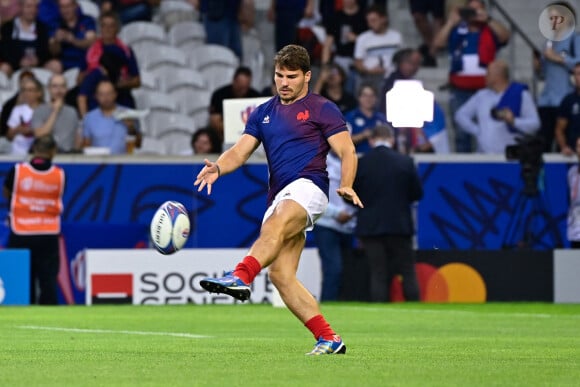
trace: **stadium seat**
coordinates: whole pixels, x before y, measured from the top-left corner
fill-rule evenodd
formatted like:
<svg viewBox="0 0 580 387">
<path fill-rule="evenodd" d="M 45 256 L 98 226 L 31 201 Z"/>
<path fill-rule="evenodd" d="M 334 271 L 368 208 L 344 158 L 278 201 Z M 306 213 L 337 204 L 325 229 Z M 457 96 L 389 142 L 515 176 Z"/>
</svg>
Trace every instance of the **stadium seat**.
<svg viewBox="0 0 580 387">
<path fill-rule="evenodd" d="M 160 43 L 166 43 L 166 34 L 163 27 L 153 22 L 138 21 L 129 23 L 123 26 L 119 34 L 119 38 L 125 43 L 131 46 L 138 42 L 145 41 L 152 41 Z"/>
<path fill-rule="evenodd" d="M 157 78 L 155 74 L 147 71 L 145 70 L 140 70 L 140 76 L 141 84 L 140 89 L 147 90 L 151 90 L 155 91 L 159 89 L 159 83 Z"/>
<path fill-rule="evenodd" d="M 0 106 L 2 106 L 7 100 L 11 98 L 15 95 L 16 91 L 8 90 L 0 90 Z"/>
<path fill-rule="evenodd" d="M 74 67 L 64 71 L 63 76 L 65 77 L 67 84 L 67 88 L 70 89 L 74 88 L 77 84 L 78 78 L 80 71 L 79 67 Z"/>
<path fill-rule="evenodd" d="M 154 70 L 165 65 L 172 67 L 185 67 L 187 64 L 187 57 L 182 51 L 175 47 L 164 45 L 166 46 L 157 46 L 152 49 L 142 52 L 139 56 L 139 63 L 141 67 L 151 72 L 155 72 Z M 160 74 L 156 73 L 157 77 Z"/>
<path fill-rule="evenodd" d="M 136 149 L 135 152 L 136 154 L 147 155 L 165 155 L 166 153 L 165 145 L 164 141 L 158 139 L 150 136 L 142 136 L 141 147 Z"/>
<path fill-rule="evenodd" d="M 196 128 L 204 127 L 208 125 L 209 113 L 209 108 L 211 96 L 211 92 L 186 88 L 179 88 L 170 93 L 178 103 L 180 107 L 180 111 L 193 119 L 195 123 Z"/>
<path fill-rule="evenodd" d="M 210 66 L 205 67 L 202 69 L 200 71 L 208 84 L 209 90 L 213 91 L 220 87 L 231 83 L 235 72 L 237 67 L 230 65 L 222 63 L 215 63 Z"/>
<path fill-rule="evenodd" d="M 263 87 L 263 81 L 265 58 L 261 41 L 256 30 L 253 29 L 242 34 L 243 59 L 241 63 L 252 70 L 252 87 L 257 90 L 261 90 Z"/>
<path fill-rule="evenodd" d="M 159 138 L 164 144 L 166 151 L 166 155 L 181 155 L 189 149 L 191 149 L 191 138 L 192 134 L 190 133 L 178 130 L 172 131 L 167 131 Z"/>
<path fill-rule="evenodd" d="M 82 12 L 82 13 L 95 19 L 95 21 L 99 18 L 100 14 L 100 10 L 98 6 L 95 2 L 88 0 L 78 0 L 77 2 Z"/>
<path fill-rule="evenodd" d="M 26 70 L 32 71 L 36 78 L 42 83 L 45 88 L 48 83 L 50 78 L 53 74 L 52 72 L 46 69 L 38 67 L 34 67 Z M 25 69 L 19 69 L 12 74 L 12 81 L 13 85 L 12 86 L 14 90 L 18 90 L 18 81 L 20 73 Z"/>
<path fill-rule="evenodd" d="M 158 111 L 173 112 L 178 112 L 179 106 L 173 97 L 163 92 L 139 89 L 131 91 L 134 97 L 137 109 L 142 110 Z"/>
<path fill-rule="evenodd" d="M 176 24 L 183 22 L 191 22 L 199 20 L 199 13 L 189 2 L 176 0 L 165 0 L 160 2 L 159 9 L 159 21 L 168 31 Z"/>
<path fill-rule="evenodd" d="M 192 118 L 180 113 L 173 113 L 161 111 L 152 111 L 146 119 L 146 134 L 158 138 L 160 138 L 164 133 L 178 131 L 189 133 L 193 133 L 196 129 L 195 124 Z"/>
<path fill-rule="evenodd" d="M 170 69 L 166 71 L 162 71 L 156 72 L 160 82 L 160 87 L 167 92 L 170 93 L 175 90 L 181 88 L 187 88 L 195 90 L 207 90 L 208 86 L 207 82 L 204 78 L 203 74 L 195 70 L 187 68 L 179 68 L 175 69 Z"/>
<path fill-rule="evenodd" d="M 188 21 L 175 24 L 171 27 L 168 33 L 168 40 L 173 46 L 181 48 L 185 51 L 188 52 L 195 47 L 205 44 L 206 38 L 206 32 L 202 23 L 193 21 Z"/>
<path fill-rule="evenodd" d="M 0 72 L 0 90 L 10 90 L 8 91 L 12 92 L 13 88 L 12 82 L 10 80 L 6 75 L 4 72 Z"/>
<path fill-rule="evenodd" d="M 189 52 L 188 57 L 189 63 L 191 67 L 200 71 L 207 67 L 211 67 L 215 64 L 230 65 L 228 66 L 239 67 L 239 59 L 232 50 L 224 46 L 213 44 L 204 44 L 197 47 L 195 47 Z"/>
</svg>

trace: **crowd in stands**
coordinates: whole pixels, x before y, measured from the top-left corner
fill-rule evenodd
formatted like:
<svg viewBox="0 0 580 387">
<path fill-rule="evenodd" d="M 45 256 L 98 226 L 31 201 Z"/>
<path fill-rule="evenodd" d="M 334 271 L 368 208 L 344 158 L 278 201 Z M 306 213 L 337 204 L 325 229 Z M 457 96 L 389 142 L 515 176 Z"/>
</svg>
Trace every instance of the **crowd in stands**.
<svg viewBox="0 0 580 387">
<path fill-rule="evenodd" d="M 170 154 L 200 153 L 203 148 L 215 153 L 223 148 L 224 130 L 222 100 L 229 98 L 249 98 L 276 94 L 267 79 L 272 69 L 264 69 L 264 57 L 271 57 L 276 52 L 266 52 L 264 39 L 272 39 L 272 51 L 294 42 L 308 48 L 314 65 L 311 89 L 336 103 L 345 116 L 358 151 L 365 154 L 373 127 L 391 122 L 387 116 L 385 95 L 398 80 L 415 80 L 421 68 L 448 66 L 449 105 L 434 100 L 434 120 L 419 128 L 395 128 L 395 148 L 405 154 L 432 152 L 503 153 L 506 146 L 515 144 L 520 136 L 535 135 L 542 137 L 545 151 L 570 155 L 580 131 L 580 119 L 575 86 L 571 77 L 580 56 L 580 38 L 576 33 L 556 41 L 549 40 L 533 59 L 534 69 L 545 81 L 537 101 L 526 85 L 510 77 L 510 64 L 498 59 L 498 54 L 510 41 L 512 34 L 505 23 L 490 16 L 485 0 L 409 1 L 409 8 L 420 44 L 414 48 L 404 43 L 410 39 L 392 27 L 386 0 L 272 0 L 264 15 L 273 25 L 274 37 L 256 36 L 256 5 L 253 0 L 15 0 L 2 2 L 0 9 L 0 153 L 26 154 L 34 137 L 53 132 L 61 152 L 81 152 L 87 147 L 108 148 L 111 154 L 127 153 L 122 144 L 126 136 L 135 137 L 145 153 Z M 159 129 L 150 127 L 157 110 L 174 113 L 173 143 L 164 142 Z M 200 134 L 210 130 L 209 146 L 194 146 Z M 251 51 L 249 37 L 255 38 L 261 58 Z M 163 98 L 144 97 L 147 92 L 162 92 Z M 218 57 L 218 46 L 225 51 L 215 63 L 209 57 Z"/>
</svg>

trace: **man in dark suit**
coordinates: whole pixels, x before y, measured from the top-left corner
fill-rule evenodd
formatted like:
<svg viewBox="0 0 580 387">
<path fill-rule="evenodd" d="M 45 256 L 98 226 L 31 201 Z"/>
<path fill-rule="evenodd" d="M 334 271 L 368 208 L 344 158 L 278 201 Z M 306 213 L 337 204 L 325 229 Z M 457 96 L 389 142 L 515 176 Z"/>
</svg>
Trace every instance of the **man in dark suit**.
<svg viewBox="0 0 580 387">
<path fill-rule="evenodd" d="M 354 186 L 353 187 L 366 206 L 358 211 L 355 234 L 360 240 L 368 258 L 370 277 L 370 300 L 376 302 L 389 302 L 389 284 L 395 273 L 402 276 L 404 297 L 408 301 L 419 301 L 419 292 L 414 263 L 415 259 L 412 239 L 414 230 L 411 208 L 412 203 L 421 199 L 423 195 L 423 189 L 413 159 L 396 151 L 392 148 L 394 141 L 393 129 L 389 126 L 376 126 L 370 140 L 372 149 L 360 159 Z"/>
</svg>

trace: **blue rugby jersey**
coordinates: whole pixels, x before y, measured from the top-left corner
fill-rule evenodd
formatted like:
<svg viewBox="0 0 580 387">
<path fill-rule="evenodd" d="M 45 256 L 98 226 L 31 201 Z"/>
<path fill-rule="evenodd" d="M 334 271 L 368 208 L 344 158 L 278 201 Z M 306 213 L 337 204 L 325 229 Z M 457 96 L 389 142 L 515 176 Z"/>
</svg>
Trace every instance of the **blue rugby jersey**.
<svg viewBox="0 0 580 387">
<path fill-rule="evenodd" d="M 330 146 L 327 139 L 331 136 L 342 131 L 348 131 L 342 114 L 335 104 L 316 94 L 308 93 L 305 97 L 288 105 L 282 105 L 277 95 L 261 105 L 250 114 L 244 133 L 253 136 L 262 143 L 268 160 L 269 176 L 268 207 L 278 192 L 287 185 L 300 178 L 307 178 L 314 182 L 328 197 L 328 187 L 329 183 L 326 168 L 326 159 Z"/>
</svg>

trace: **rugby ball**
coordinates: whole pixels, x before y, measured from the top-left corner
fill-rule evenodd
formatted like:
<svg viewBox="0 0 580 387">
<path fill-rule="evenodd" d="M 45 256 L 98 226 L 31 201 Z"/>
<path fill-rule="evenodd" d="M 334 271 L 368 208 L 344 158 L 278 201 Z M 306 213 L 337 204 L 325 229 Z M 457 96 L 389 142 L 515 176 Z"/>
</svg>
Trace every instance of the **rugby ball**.
<svg viewBox="0 0 580 387">
<path fill-rule="evenodd" d="M 181 203 L 174 201 L 166 201 L 156 211 L 151 221 L 150 230 L 150 235 L 153 246 L 162 254 L 167 255 L 172 254 L 181 249 L 188 239 L 190 231 L 190 220 L 186 208 Z"/>
</svg>

